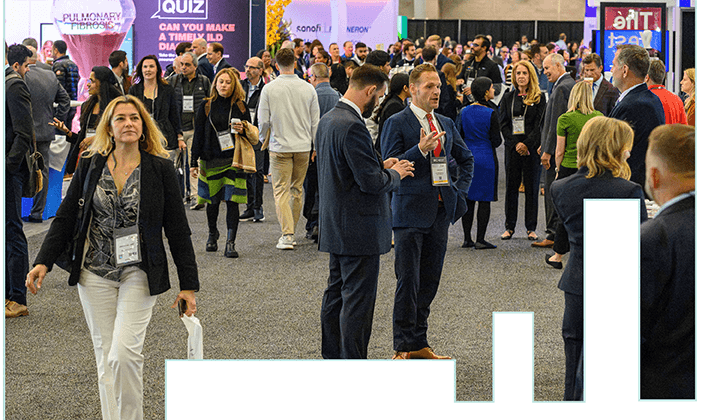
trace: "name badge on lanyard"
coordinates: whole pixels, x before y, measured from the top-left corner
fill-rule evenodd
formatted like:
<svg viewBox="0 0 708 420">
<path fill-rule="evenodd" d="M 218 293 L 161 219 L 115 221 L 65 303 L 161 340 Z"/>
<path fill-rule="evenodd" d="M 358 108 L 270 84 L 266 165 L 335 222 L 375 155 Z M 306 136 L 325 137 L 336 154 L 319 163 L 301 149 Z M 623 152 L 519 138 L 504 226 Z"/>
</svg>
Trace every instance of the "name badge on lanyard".
<svg viewBox="0 0 708 420">
<path fill-rule="evenodd" d="M 447 160 L 446 156 L 438 156 L 440 157 L 431 156 L 430 162 L 431 168 L 432 185 L 438 187 L 445 186 L 449 186 L 448 171 L 448 167 Z"/>
<path fill-rule="evenodd" d="M 125 228 L 116 228 L 114 231 L 115 255 L 116 263 L 116 267 L 122 267 L 142 262 L 141 261 L 141 257 L 138 224 Z"/>
<path fill-rule="evenodd" d="M 96 132 L 96 129 L 94 128 L 87 128 L 85 137 L 88 137 L 95 136 Z"/>
<path fill-rule="evenodd" d="M 231 127 L 230 123 L 226 130 L 221 131 L 217 130 L 211 118 L 211 113 L 208 118 L 213 129 L 217 134 L 217 137 L 220 145 L 221 151 L 225 151 L 229 150 L 234 149 L 235 141 L 231 133 Z M 227 121 L 231 121 L 232 110 L 230 107 Z"/>
<path fill-rule="evenodd" d="M 521 116 L 512 117 L 512 123 L 513 135 L 525 135 L 525 120 L 526 112 L 528 108 L 525 104 L 521 104 L 524 106 L 524 114 Z M 512 96 L 512 104 L 511 111 L 513 115 L 515 107 L 514 108 L 516 95 Z"/>
<path fill-rule="evenodd" d="M 230 150 L 234 148 L 234 142 L 229 128 L 228 130 L 217 132 L 218 140 L 222 151 Z"/>
<path fill-rule="evenodd" d="M 194 110 L 194 96 L 191 95 L 187 96 L 185 95 L 183 98 L 183 107 L 182 111 L 185 112 L 193 112 Z"/>
</svg>

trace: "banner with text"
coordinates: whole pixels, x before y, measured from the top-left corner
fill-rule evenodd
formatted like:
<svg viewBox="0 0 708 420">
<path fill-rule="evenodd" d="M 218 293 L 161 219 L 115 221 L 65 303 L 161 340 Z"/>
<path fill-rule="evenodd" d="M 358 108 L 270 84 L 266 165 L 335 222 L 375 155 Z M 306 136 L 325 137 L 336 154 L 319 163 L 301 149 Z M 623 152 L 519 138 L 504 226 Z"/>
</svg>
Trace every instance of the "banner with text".
<svg viewBox="0 0 708 420">
<path fill-rule="evenodd" d="M 633 6 L 628 5 L 616 6 L 602 4 L 602 20 L 601 31 L 603 39 L 603 45 L 604 67 L 606 71 L 610 71 L 618 45 L 625 44 L 630 44 L 642 46 L 648 50 L 653 50 L 651 54 L 658 55 L 665 62 L 666 53 L 665 40 L 665 7 L 640 4 Z"/>
<path fill-rule="evenodd" d="M 301 38 L 307 42 L 316 39 L 320 40 L 325 47 L 334 42 L 340 44 L 340 50 L 342 54 L 341 45 L 344 41 L 363 42 L 372 49 L 385 49 L 397 40 L 398 0 L 294 0 L 286 7 L 283 19 L 290 22 L 291 39 Z"/>
<path fill-rule="evenodd" d="M 197 38 L 204 38 L 208 43 L 219 42 L 224 46 L 224 59 L 233 66 L 242 69 L 245 62 L 249 57 L 249 30 L 250 0 L 146 0 L 135 2 L 136 10 L 134 41 L 135 60 L 136 64 L 142 57 L 151 54 L 157 55 L 163 69 L 176 58 L 175 48 L 181 42 L 191 42 Z"/>
</svg>

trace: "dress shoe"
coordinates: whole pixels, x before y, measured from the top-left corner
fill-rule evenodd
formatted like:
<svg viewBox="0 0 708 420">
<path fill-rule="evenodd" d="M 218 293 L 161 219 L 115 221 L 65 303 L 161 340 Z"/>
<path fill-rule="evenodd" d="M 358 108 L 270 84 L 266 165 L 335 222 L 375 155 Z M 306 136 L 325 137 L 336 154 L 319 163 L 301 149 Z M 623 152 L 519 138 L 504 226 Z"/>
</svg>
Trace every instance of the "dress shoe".
<svg viewBox="0 0 708 420">
<path fill-rule="evenodd" d="M 549 248 L 553 247 L 554 243 L 554 241 L 546 238 L 542 241 L 538 242 L 533 242 L 531 245 L 532 247 Z"/>
<path fill-rule="evenodd" d="M 549 265 L 555 269 L 561 269 L 564 267 L 563 266 L 562 262 L 558 261 L 553 261 L 549 259 L 555 254 L 548 254 L 546 255 L 545 256 L 545 262 Z"/>
<path fill-rule="evenodd" d="M 401 360 L 410 359 L 410 353 L 408 352 L 397 351 L 394 355 L 392 359 L 395 360 Z"/>
<path fill-rule="evenodd" d="M 206 245 L 206 252 L 214 252 L 218 250 L 218 246 L 217 239 L 218 241 L 220 235 L 217 229 L 212 230 L 210 229 Z"/>
<path fill-rule="evenodd" d="M 462 245 L 461 247 L 464 248 L 475 248 L 475 243 L 472 241 L 465 240 Z"/>
<path fill-rule="evenodd" d="M 192 210 L 200 210 L 205 207 L 205 204 L 201 203 L 196 203 L 189 208 Z"/>
<path fill-rule="evenodd" d="M 317 225 L 313 227 L 311 234 L 311 238 L 316 244 L 318 241 L 319 231 L 319 227 Z"/>
<path fill-rule="evenodd" d="M 5 318 L 13 318 L 23 316 L 28 316 L 28 310 L 27 306 L 18 303 L 13 301 L 7 300 L 5 307 Z"/>
<path fill-rule="evenodd" d="M 37 218 L 30 216 L 29 215 L 26 219 L 27 222 L 32 223 L 43 223 L 43 219 L 41 218 Z"/>
<path fill-rule="evenodd" d="M 475 248 L 479 250 L 486 249 L 495 249 L 497 245 L 494 245 L 484 240 L 479 240 L 481 241 L 477 241 L 474 245 Z"/>
<path fill-rule="evenodd" d="M 409 358 L 412 359 L 451 359 L 451 357 L 445 356 L 441 356 L 434 353 L 430 347 L 426 347 L 419 350 L 409 352 Z"/>
</svg>

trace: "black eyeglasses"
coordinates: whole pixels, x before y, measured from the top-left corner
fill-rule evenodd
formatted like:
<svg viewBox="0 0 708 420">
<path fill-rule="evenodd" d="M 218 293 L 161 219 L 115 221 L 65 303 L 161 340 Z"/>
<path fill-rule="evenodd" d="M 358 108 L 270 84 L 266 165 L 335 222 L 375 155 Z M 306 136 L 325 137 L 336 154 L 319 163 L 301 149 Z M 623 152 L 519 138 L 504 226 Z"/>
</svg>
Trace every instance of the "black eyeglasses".
<svg viewBox="0 0 708 420">
<path fill-rule="evenodd" d="M 259 67 L 249 66 L 250 65 L 245 65 L 245 69 L 247 70 L 252 69 L 259 69 Z"/>
</svg>

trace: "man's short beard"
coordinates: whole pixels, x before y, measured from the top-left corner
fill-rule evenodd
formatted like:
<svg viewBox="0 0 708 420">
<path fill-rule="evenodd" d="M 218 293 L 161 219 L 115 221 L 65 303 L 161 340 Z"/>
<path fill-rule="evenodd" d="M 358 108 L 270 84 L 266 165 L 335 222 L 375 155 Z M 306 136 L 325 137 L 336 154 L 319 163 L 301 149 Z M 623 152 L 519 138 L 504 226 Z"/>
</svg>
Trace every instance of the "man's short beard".
<svg viewBox="0 0 708 420">
<path fill-rule="evenodd" d="M 373 113 L 377 105 L 377 99 L 375 95 L 365 104 L 362 114 L 362 115 L 365 119 L 369 118 Z"/>
</svg>

